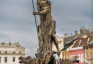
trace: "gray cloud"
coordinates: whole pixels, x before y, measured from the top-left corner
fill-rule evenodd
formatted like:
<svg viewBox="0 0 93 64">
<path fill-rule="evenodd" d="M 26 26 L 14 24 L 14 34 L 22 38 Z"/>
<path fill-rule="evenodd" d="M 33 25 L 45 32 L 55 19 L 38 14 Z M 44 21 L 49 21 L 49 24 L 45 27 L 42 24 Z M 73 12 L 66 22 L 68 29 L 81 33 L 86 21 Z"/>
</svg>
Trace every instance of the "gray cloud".
<svg viewBox="0 0 93 64">
<path fill-rule="evenodd" d="M 87 26 L 92 24 L 92 22 L 91 18 L 92 14 L 91 15 L 92 11 L 92 2 L 91 4 L 92 0 L 64 0 L 60 1 L 62 0 L 58 1 L 54 1 L 52 0 L 52 5 L 53 3 L 52 8 L 52 14 L 54 18 L 57 22 L 57 30 L 58 32 L 57 33 L 61 32 L 60 33 L 61 35 L 66 32 L 72 32 L 74 30 L 79 30 L 81 26 L 86 26 L 87 28 Z M 60 4 L 57 4 L 58 3 Z"/>
</svg>

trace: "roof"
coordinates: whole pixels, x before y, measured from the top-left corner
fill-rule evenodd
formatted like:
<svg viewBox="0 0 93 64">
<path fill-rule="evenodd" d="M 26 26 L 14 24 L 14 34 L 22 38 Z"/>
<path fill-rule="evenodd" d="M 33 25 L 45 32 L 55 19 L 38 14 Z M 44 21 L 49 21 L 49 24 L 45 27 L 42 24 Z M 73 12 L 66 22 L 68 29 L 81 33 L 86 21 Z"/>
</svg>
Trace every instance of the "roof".
<svg viewBox="0 0 93 64">
<path fill-rule="evenodd" d="M 17 48 L 15 47 L 19 48 L 23 48 L 26 49 L 18 43 L 13 43 L 9 42 L 9 43 L 2 42 L 1 44 L 0 42 L 0 48 L 4 48 L 2 47 L 9 48 Z"/>
<path fill-rule="evenodd" d="M 76 35 L 72 35 L 74 36 L 70 36 L 66 38 L 64 38 L 64 41 L 65 45 L 66 45 L 72 41 L 73 40 L 77 38 Z"/>
<path fill-rule="evenodd" d="M 93 36 L 87 36 L 86 38 L 82 38 L 82 37 L 77 40 L 74 45 L 73 48 L 78 47 L 82 47 L 87 44 L 91 43 L 92 39 L 93 41 Z"/>
<path fill-rule="evenodd" d="M 93 47 L 93 41 L 91 41 L 91 42 L 83 46 L 84 48 Z"/>
<path fill-rule="evenodd" d="M 75 41 L 79 38 L 77 38 L 71 41 L 71 42 L 64 46 L 64 48 L 60 51 L 63 51 L 69 48 L 74 42 Z"/>
<path fill-rule="evenodd" d="M 69 49 L 71 50 L 76 50 L 83 49 L 83 47 L 78 47 L 74 48 Z"/>
</svg>

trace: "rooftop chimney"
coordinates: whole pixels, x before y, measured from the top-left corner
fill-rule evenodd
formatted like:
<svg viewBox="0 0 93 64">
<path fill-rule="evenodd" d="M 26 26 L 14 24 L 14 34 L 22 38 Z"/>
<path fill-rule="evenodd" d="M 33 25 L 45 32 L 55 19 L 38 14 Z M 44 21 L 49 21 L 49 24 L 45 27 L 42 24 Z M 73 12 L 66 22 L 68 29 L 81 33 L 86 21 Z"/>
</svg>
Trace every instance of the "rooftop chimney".
<svg viewBox="0 0 93 64">
<path fill-rule="evenodd" d="M 78 35 L 78 31 L 76 29 L 75 34 L 76 35 Z"/>
<path fill-rule="evenodd" d="M 64 36 L 64 38 L 68 37 L 68 33 L 65 33 Z"/>
</svg>

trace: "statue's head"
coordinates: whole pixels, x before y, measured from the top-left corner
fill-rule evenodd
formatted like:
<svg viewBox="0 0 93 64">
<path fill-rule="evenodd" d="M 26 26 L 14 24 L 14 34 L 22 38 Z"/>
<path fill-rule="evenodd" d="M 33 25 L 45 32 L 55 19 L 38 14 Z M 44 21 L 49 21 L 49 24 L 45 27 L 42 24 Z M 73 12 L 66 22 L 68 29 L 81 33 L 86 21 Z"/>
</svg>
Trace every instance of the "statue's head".
<svg viewBox="0 0 93 64">
<path fill-rule="evenodd" d="M 37 3 L 39 6 L 44 6 L 46 3 L 46 1 L 41 1 Z"/>
<path fill-rule="evenodd" d="M 48 1 L 45 0 L 40 1 L 39 4 L 38 2 L 39 6 L 51 5 L 51 2 L 47 0 Z"/>
</svg>

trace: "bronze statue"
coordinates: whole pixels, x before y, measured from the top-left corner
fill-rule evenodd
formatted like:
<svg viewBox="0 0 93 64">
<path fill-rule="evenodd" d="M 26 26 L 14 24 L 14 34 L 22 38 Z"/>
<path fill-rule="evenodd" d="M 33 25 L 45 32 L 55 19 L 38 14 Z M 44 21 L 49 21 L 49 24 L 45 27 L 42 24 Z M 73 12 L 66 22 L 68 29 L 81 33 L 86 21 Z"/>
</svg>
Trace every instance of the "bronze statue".
<svg viewBox="0 0 93 64">
<path fill-rule="evenodd" d="M 52 49 L 52 42 L 55 42 L 58 49 L 58 45 L 57 44 L 58 42 L 55 36 L 55 32 L 56 34 L 55 29 L 55 22 L 52 17 L 51 14 L 51 2 L 48 0 L 37 0 L 37 6 L 38 12 L 33 12 L 34 15 L 39 15 L 40 17 L 40 25 L 38 27 L 39 36 L 40 44 L 40 52 L 44 52 L 45 54 L 46 51 L 50 51 L 51 53 Z"/>
<path fill-rule="evenodd" d="M 33 12 L 34 15 L 39 15 L 40 17 L 40 25 L 38 27 L 39 37 L 40 43 L 39 52 L 40 50 L 38 57 L 41 59 L 41 57 L 39 57 L 41 53 L 43 57 L 42 58 L 45 58 L 48 54 L 48 57 L 49 55 L 48 60 L 51 58 L 52 52 L 52 45 L 53 41 L 56 45 L 56 46 L 58 50 L 58 43 L 57 45 L 58 42 L 55 36 L 55 32 L 56 34 L 55 29 L 55 22 L 52 17 L 51 14 L 51 2 L 48 0 L 37 0 L 37 6 L 38 12 Z"/>
</svg>

